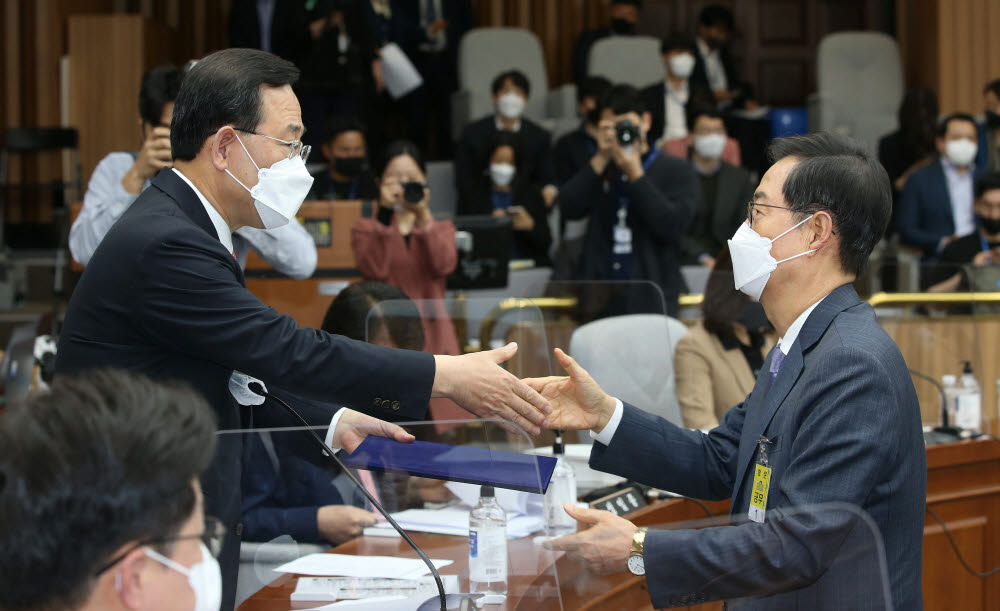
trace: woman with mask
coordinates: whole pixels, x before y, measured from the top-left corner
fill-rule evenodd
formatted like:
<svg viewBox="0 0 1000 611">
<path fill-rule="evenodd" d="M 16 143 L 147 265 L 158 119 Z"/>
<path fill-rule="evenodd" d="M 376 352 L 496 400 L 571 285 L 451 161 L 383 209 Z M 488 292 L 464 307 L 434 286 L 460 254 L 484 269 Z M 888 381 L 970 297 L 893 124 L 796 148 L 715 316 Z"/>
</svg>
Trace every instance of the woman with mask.
<svg viewBox="0 0 1000 611">
<path fill-rule="evenodd" d="M 457 263 L 455 228 L 451 221 L 434 219 L 429 208 L 429 194 L 423 157 L 414 144 L 407 141 L 396 141 L 388 145 L 378 172 L 379 199 L 375 218 L 360 218 L 352 229 L 352 244 L 358 266 L 366 280 L 376 280 L 398 287 L 422 309 L 427 351 L 435 354 L 459 354 L 456 336 L 444 304 L 447 275 L 453 271 Z"/>
<path fill-rule="evenodd" d="M 894 210 L 900 194 L 907 180 L 912 173 L 928 165 L 936 154 L 935 141 L 938 113 L 938 105 L 935 93 L 929 89 L 919 88 L 907 92 L 898 110 L 899 129 L 881 138 L 879 142 L 879 160 L 888 173 L 893 189 Z"/>
<path fill-rule="evenodd" d="M 724 247 L 715 258 L 715 266 L 706 286 L 702 307 L 703 317 L 678 343 L 675 349 L 674 364 L 676 388 L 685 427 L 707 430 L 716 427 L 725 412 L 743 400 L 751 390 L 768 351 L 775 342 L 767 333 L 771 327 L 760 304 L 734 289 L 732 261 L 728 249 Z"/>
<path fill-rule="evenodd" d="M 549 266 L 548 251 L 552 241 L 551 234 L 546 215 L 546 208 L 540 187 L 532 183 L 521 169 L 523 165 L 523 157 L 516 134 L 508 132 L 496 132 L 491 138 L 486 166 L 480 171 L 473 196 L 460 201 L 457 210 L 459 215 L 490 215 L 511 218 L 514 238 L 511 245 L 510 259 L 532 259 L 537 266 Z"/>
</svg>

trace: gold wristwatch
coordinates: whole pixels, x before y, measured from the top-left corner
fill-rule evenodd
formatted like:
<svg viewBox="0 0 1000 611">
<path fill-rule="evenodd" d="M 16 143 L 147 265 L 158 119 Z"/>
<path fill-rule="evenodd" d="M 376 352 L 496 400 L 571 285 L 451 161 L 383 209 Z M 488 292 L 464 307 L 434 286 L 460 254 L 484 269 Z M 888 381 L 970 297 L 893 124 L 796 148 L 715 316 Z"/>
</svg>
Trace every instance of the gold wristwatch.
<svg viewBox="0 0 1000 611">
<path fill-rule="evenodd" d="M 627 562 L 627 567 L 632 574 L 639 576 L 645 575 L 644 556 L 643 558 L 644 541 L 648 527 L 639 527 L 634 534 L 630 552 Z"/>
</svg>

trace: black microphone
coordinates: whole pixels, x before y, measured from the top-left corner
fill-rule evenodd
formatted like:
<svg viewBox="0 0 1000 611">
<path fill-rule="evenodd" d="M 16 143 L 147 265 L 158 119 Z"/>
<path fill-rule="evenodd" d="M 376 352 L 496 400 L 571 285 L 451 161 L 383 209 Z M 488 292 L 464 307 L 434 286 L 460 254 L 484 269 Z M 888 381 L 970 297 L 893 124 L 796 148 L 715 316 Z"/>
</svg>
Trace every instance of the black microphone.
<svg viewBox="0 0 1000 611">
<path fill-rule="evenodd" d="M 441 611 L 447 611 L 446 596 L 441 578 L 436 568 L 426 555 L 406 533 L 357 478 L 342 462 L 336 455 L 335 451 L 326 444 L 325 440 L 318 435 L 310 424 L 294 409 L 281 399 L 267 392 L 261 383 L 254 381 L 248 384 L 249 390 L 258 395 L 272 400 L 280 405 L 296 419 L 306 427 L 311 436 L 323 450 L 323 454 L 329 457 L 333 463 L 341 469 L 381 514 L 420 557 L 431 571 L 437 586 Z"/>
<path fill-rule="evenodd" d="M 962 429 L 950 425 L 949 421 L 947 400 L 943 386 L 934 378 L 913 369 L 908 369 L 911 374 L 932 384 L 939 390 L 941 401 L 941 417 L 942 425 L 933 429 L 934 433 L 945 435 L 952 438 L 951 440 L 956 440 L 962 437 Z"/>
</svg>

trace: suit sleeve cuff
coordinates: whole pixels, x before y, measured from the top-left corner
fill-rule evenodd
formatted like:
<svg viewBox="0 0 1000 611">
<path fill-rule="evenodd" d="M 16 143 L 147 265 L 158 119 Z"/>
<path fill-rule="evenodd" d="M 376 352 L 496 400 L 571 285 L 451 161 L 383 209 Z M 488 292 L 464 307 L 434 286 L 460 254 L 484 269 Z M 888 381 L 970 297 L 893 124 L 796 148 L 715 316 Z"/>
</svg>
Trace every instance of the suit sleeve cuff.
<svg viewBox="0 0 1000 611">
<path fill-rule="evenodd" d="M 341 417 L 347 408 L 342 408 L 336 412 L 332 419 L 325 437 L 325 441 L 328 446 L 336 452 L 340 450 L 341 448 L 334 446 L 333 441 L 334 437 L 334 433 Z"/>
<path fill-rule="evenodd" d="M 589 433 L 592 439 L 606 446 L 610 445 L 612 439 L 621 421 L 623 413 L 623 404 L 621 400 L 616 398 L 616 406 L 614 412 L 606 425 L 600 433 L 595 433 L 592 429 Z"/>
</svg>

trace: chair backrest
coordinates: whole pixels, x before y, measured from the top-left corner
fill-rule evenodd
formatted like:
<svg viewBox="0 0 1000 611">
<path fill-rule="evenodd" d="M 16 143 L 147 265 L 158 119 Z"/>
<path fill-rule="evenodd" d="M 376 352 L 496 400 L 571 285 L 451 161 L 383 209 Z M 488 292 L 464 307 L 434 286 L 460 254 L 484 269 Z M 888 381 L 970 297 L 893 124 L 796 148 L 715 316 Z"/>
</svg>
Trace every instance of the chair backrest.
<svg viewBox="0 0 1000 611">
<path fill-rule="evenodd" d="M 532 119 L 542 119 L 547 115 L 545 106 L 549 87 L 546 66 L 542 48 L 537 36 L 526 28 L 492 27 L 488 28 L 475 28 L 466 33 L 460 43 L 458 53 L 458 67 L 459 89 L 468 92 L 471 96 L 470 117 L 476 118 L 493 113 L 491 85 L 494 78 L 505 70 L 516 69 L 524 73 L 530 83 L 530 92 L 524 114 Z"/>
<path fill-rule="evenodd" d="M 455 176 L 454 163 L 450 161 L 432 161 L 427 163 L 427 180 L 430 191 L 430 199 L 429 206 L 435 218 L 442 219 L 450 219 L 455 218 L 457 202 L 457 191 L 455 185 Z"/>
<path fill-rule="evenodd" d="M 646 411 L 659 415 L 669 421 L 683 426 L 674 381 L 673 355 L 677 342 L 687 331 L 687 327 L 676 319 L 660 314 L 634 314 L 601 319 L 581 326 L 573 334 L 570 344 L 570 354 L 585 368 L 607 393 Z"/>
<path fill-rule="evenodd" d="M 817 56 L 817 87 L 820 103 L 819 129 L 838 131 L 858 139 L 875 152 L 879 138 L 897 128 L 897 112 L 903 96 L 903 78 L 901 61 L 897 42 L 885 33 L 856 31 L 835 33 L 824 37 L 819 46 Z"/>
<path fill-rule="evenodd" d="M 660 42 L 657 38 L 646 36 L 613 36 L 599 40 L 592 45 L 588 58 L 587 72 L 589 76 L 602 76 L 617 84 L 628 84 L 641 89 L 664 79 L 666 74 L 660 51 Z"/>
</svg>

